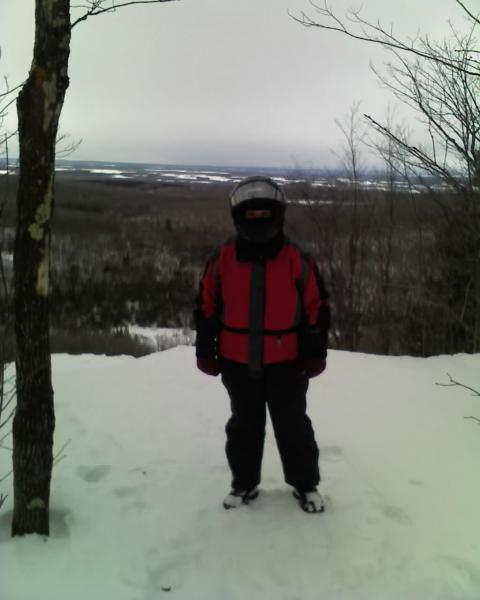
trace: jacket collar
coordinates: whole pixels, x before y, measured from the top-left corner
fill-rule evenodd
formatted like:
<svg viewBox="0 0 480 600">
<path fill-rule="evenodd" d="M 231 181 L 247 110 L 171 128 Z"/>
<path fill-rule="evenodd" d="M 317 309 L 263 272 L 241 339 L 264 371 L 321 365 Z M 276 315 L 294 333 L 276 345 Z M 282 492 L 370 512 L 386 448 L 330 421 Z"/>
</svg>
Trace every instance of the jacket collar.
<svg viewBox="0 0 480 600">
<path fill-rule="evenodd" d="M 275 258 L 285 244 L 286 239 L 282 231 L 280 234 L 267 242 L 262 244 L 257 244 L 250 242 L 239 236 L 235 239 L 236 255 L 239 262 L 255 262 Z"/>
</svg>

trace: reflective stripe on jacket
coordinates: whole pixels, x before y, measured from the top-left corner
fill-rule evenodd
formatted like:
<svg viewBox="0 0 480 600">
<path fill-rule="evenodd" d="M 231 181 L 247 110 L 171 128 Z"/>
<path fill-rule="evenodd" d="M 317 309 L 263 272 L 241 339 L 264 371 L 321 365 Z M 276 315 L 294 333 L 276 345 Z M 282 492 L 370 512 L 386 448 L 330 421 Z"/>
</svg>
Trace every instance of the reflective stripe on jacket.
<svg viewBox="0 0 480 600">
<path fill-rule="evenodd" d="M 197 327 L 197 356 L 218 356 L 249 365 L 250 371 L 258 371 L 263 364 L 291 361 L 305 355 L 326 356 L 326 346 L 330 317 L 327 293 L 312 257 L 303 253 L 298 247 L 286 239 L 277 254 L 272 258 L 250 261 L 238 261 L 235 240 L 225 242 L 209 260 L 201 281 L 195 316 Z"/>
</svg>

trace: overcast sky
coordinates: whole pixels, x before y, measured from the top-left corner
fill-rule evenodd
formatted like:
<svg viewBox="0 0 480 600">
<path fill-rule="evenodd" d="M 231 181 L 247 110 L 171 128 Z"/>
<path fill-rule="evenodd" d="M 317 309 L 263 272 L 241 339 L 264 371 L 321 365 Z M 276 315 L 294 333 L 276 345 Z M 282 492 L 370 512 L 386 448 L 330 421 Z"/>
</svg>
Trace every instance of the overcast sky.
<svg viewBox="0 0 480 600">
<path fill-rule="evenodd" d="M 292 166 L 296 161 L 305 166 L 330 166 L 337 161 L 331 149 L 339 147 L 341 136 L 336 125 L 355 100 L 361 100 L 364 111 L 382 118 L 391 99 L 385 90 L 380 89 L 368 64 L 372 60 L 379 67 L 389 56 L 377 46 L 354 41 L 342 35 L 313 28 L 307 29 L 291 20 L 286 11 L 315 13 L 308 0 L 182 0 L 170 3 L 123 8 L 116 13 L 93 17 L 73 29 L 69 72 L 71 81 L 61 119 L 61 130 L 84 142 L 71 158 L 97 160 L 195 164 Z M 447 31 L 449 17 L 462 27 L 465 19 L 453 0 L 363 0 L 362 15 L 373 20 L 380 18 L 386 25 L 393 21 L 397 32 L 413 36 L 420 30 L 441 38 Z M 26 77 L 31 63 L 34 28 L 34 0 L 0 0 L 0 71 L 14 85 Z M 341 15 L 350 6 L 359 7 L 353 0 L 331 0 L 330 5 Z M 14 128 L 14 106 L 8 126 Z M 479 0 L 466 0 L 473 10 Z"/>
</svg>

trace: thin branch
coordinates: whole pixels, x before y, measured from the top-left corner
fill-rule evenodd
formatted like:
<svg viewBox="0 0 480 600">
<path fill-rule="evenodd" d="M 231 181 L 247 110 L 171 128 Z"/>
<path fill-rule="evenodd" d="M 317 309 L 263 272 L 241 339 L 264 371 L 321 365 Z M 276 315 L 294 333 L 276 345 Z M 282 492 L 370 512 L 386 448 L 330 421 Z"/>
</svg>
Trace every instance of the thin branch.
<svg viewBox="0 0 480 600">
<path fill-rule="evenodd" d="M 480 24 L 480 14 L 475 16 L 465 5 L 462 1 L 463 0 L 455 0 L 456 2 L 467 14 L 475 23 Z"/>
<path fill-rule="evenodd" d="M 66 457 L 66 455 L 61 453 L 69 446 L 70 442 L 73 440 L 69 439 L 63 445 L 57 453 L 53 458 L 53 463 L 54 467 L 57 464 Z"/>
<path fill-rule="evenodd" d="M 2 412 L 8 408 L 14 399 L 16 395 L 15 390 L 13 390 L 8 398 L 6 392 L 4 392 L 4 396 L 2 399 L 2 403 L 1 410 Z M 4 404 L 4 398 L 7 398 L 7 400 Z M 0 423 L 0 428 L 3 427 L 3 422 L 1 425 Z M 0 413 L 0 418 L 1 416 L 1 411 Z"/>
<path fill-rule="evenodd" d="M 0 429 L 4 427 L 13 417 L 16 409 L 14 408 L 11 412 L 5 419 L 4 421 L 0 423 Z"/>
<path fill-rule="evenodd" d="M 62 148 L 56 148 L 56 158 L 65 158 L 69 156 L 75 152 L 79 147 L 83 141 L 81 137 L 79 140 L 72 140 L 69 144 Z M 69 135 L 67 134 L 63 134 L 57 138 L 56 142 L 56 146 L 68 139 Z"/>
<path fill-rule="evenodd" d="M 2 444 L 12 433 L 13 432 L 9 431 L 1 438 L 0 439 L 0 444 Z"/>
<path fill-rule="evenodd" d="M 17 135 L 18 131 L 19 130 L 15 130 L 14 132 L 7 134 L 5 134 L 5 138 L 0 142 L 0 145 L 2 145 L 12 138 Z"/>
<path fill-rule="evenodd" d="M 22 83 L 14 87 L 9 89 L 5 92 L 0 93 L 0 98 L 5 97 L 9 95 L 15 91 L 23 87 L 23 86 L 25 82 Z"/>
<path fill-rule="evenodd" d="M 450 380 L 450 383 L 438 383 L 437 381 L 436 385 L 443 387 L 452 387 L 457 386 L 462 387 L 472 392 L 473 392 L 472 396 L 480 396 L 480 391 L 477 390 L 453 379 L 450 374 L 447 373 L 448 376 Z"/>
<path fill-rule="evenodd" d="M 177 0 L 139 0 L 133 1 L 123 2 L 119 4 L 112 2 L 112 5 L 104 8 L 102 8 L 103 1 L 92 2 L 87 5 L 77 5 L 78 8 L 89 8 L 85 14 L 74 21 L 71 25 L 71 29 L 81 22 L 87 20 L 89 17 L 94 16 L 109 12 L 115 12 L 119 8 L 133 5 L 144 4 L 162 3 L 166 2 L 179 1 Z"/>
<path fill-rule="evenodd" d="M 15 380 L 15 374 L 8 377 L 4 378 L 4 383 L 6 384 L 10 384 L 14 382 Z"/>
<path fill-rule="evenodd" d="M 333 24 L 329 25 L 315 20 L 302 11 L 299 16 L 295 16 L 292 12 L 288 11 L 289 16 L 295 21 L 305 27 L 315 27 L 326 30 L 336 31 L 355 39 L 410 53 L 422 58 L 442 64 L 450 68 L 476 76 L 480 76 L 480 64 L 472 59 L 468 62 L 476 66 L 474 71 L 468 66 L 462 66 L 461 61 L 443 57 L 434 51 L 426 37 L 423 41 L 418 35 L 407 43 L 396 37 L 393 32 L 393 26 L 390 27 L 390 31 L 386 30 L 379 20 L 376 25 L 361 18 L 359 10 L 350 10 L 346 17 L 351 22 L 360 27 L 361 34 L 347 27 L 342 20 L 334 13 L 325 0 L 323 7 L 310 0 L 311 7 L 322 16 L 332 20 Z M 416 44 L 418 39 L 424 42 L 424 49 L 419 48 Z M 478 19 L 465 9 L 474 22 L 478 24 Z M 464 8 L 460 0 L 456 1 Z"/>
<path fill-rule="evenodd" d="M 410 145 L 406 141 L 401 139 L 387 128 L 374 119 L 369 115 L 365 114 L 364 116 L 379 133 L 390 139 L 399 147 L 412 157 L 416 159 L 416 163 L 410 163 L 413 167 L 423 169 L 434 175 L 439 176 L 457 191 L 464 192 L 465 188 L 447 169 L 436 163 L 422 150 L 415 146 Z"/>
<path fill-rule="evenodd" d="M 16 96 L 10 100 L 5 104 L 3 105 L 1 110 L 0 112 L 0 116 L 5 117 L 7 114 L 6 110 L 13 104 L 17 101 L 17 96 Z"/>
<path fill-rule="evenodd" d="M 474 416 L 465 416 L 464 419 L 468 419 L 475 420 L 480 426 L 480 418 L 478 418 Z"/>
<path fill-rule="evenodd" d="M 4 475 L 4 476 L 0 478 L 0 483 L 1 483 L 7 479 L 13 472 L 13 469 L 11 470 Z"/>
</svg>

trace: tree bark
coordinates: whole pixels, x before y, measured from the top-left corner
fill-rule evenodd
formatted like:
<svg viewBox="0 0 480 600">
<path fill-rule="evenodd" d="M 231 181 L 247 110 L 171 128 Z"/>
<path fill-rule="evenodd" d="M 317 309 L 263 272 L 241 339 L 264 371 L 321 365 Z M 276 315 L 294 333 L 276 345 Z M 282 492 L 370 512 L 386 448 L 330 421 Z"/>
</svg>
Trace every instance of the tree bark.
<svg viewBox="0 0 480 600">
<path fill-rule="evenodd" d="M 12 526 L 12 536 L 32 533 L 49 535 L 49 507 L 51 474 L 53 462 L 53 436 L 55 423 L 50 353 L 48 301 L 49 289 L 49 265 L 51 225 L 54 203 L 55 146 L 59 119 L 68 83 L 68 65 L 70 41 L 70 23 L 69 0 L 36 0 L 35 11 L 36 28 L 33 61 L 29 76 L 17 100 L 19 127 L 19 179 L 17 197 L 17 225 L 14 256 L 15 288 L 15 325 L 17 344 L 17 408 L 13 424 L 14 508 Z"/>
</svg>

